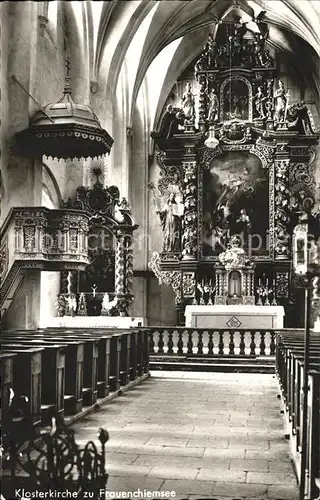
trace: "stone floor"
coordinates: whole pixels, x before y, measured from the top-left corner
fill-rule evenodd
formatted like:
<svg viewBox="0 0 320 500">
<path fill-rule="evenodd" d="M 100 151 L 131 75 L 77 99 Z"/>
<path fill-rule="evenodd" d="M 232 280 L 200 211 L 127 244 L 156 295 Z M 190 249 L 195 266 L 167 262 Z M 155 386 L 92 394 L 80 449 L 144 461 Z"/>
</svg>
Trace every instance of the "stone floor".
<svg viewBox="0 0 320 500">
<path fill-rule="evenodd" d="M 284 438 L 284 432 L 276 381 L 272 375 L 262 374 L 238 374 L 174 372 L 153 372 L 150 378 L 75 425 L 77 441 L 83 445 L 89 439 L 96 440 L 97 428 L 102 426 L 110 432 L 110 439 L 107 445 L 106 466 L 109 474 L 108 489 L 109 498 L 117 498 L 114 492 L 142 491 L 137 498 L 159 498 L 147 492 L 162 491 L 162 498 L 228 500 L 233 499 L 294 500 L 298 499 L 298 488 L 291 461 L 288 442 Z"/>
</svg>

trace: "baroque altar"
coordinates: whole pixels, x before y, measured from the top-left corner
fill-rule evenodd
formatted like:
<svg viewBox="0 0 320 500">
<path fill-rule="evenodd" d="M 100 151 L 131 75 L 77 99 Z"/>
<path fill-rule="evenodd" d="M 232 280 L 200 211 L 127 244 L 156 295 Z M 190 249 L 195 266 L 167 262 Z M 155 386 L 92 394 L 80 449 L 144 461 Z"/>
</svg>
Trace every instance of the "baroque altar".
<svg viewBox="0 0 320 500">
<path fill-rule="evenodd" d="M 171 286 L 174 290 L 178 324 L 183 324 L 186 308 L 223 305 L 269 307 L 282 307 L 285 312 L 285 326 L 299 325 L 303 319 L 303 298 L 296 289 L 292 261 L 292 232 L 300 212 L 307 212 L 318 218 L 314 172 L 318 139 L 311 114 L 305 102 L 291 101 L 290 93 L 278 77 L 277 54 L 269 43 L 269 29 L 261 14 L 249 27 L 238 18 L 239 8 L 228 19 L 224 19 L 215 24 L 201 53 L 184 72 L 179 83 L 173 88 L 158 127 L 151 135 L 154 142 L 154 158 L 159 170 L 158 182 L 149 183 L 150 193 L 163 235 L 163 245 L 152 256 L 150 267 L 161 283 Z M 222 261 L 234 236 L 239 237 L 244 259 L 250 259 L 237 269 L 229 272 Z"/>
</svg>

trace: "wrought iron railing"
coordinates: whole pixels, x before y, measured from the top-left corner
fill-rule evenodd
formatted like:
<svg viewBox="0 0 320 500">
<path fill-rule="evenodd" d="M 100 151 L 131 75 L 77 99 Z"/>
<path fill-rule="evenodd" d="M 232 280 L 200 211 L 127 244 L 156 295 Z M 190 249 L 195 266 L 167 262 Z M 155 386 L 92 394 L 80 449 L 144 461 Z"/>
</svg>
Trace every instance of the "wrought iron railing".
<svg viewBox="0 0 320 500">
<path fill-rule="evenodd" d="M 39 437 L 32 432 L 32 426 L 28 425 L 30 432 L 26 432 L 26 421 L 30 420 L 26 407 L 21 404 L 23 398 L 15 396 L 11 399 L 5 437 L 6 445 L 3 449 L 4 454 L 2 462 L 2 492 L 4 498 L 16 498 L 16 490 L 20 490 L 43 492 L 50 491 L 59 492 L 66 491 L 73 492 L 77 498 L 83 498 L 90 493 L 89 498 L 99 498 L 105 490 L 108 478 L 105 468 L 105 446 L 109 438 L 108 432 L 103 429 L 99 429 L 98 435 L 101 451 L 99 451 L 95 443 L 91 440 L 81 450 L 76 443 L 74 431 L 65 426 L 62 420 L 57 417 L 53 417 L 50 431 L 44 433 Z"/>
<path fill-rule="evenodd" d="M 269 329 L 221 329 L 170 327 L 149 327 L 149 351 L 150 355 L 164 356 L 205 356 L 209 357 L 236 356 L 246 357 L 267 356 L 274 356 L 275 352 L 275 343 L 276 331 Z"/>
</svg>

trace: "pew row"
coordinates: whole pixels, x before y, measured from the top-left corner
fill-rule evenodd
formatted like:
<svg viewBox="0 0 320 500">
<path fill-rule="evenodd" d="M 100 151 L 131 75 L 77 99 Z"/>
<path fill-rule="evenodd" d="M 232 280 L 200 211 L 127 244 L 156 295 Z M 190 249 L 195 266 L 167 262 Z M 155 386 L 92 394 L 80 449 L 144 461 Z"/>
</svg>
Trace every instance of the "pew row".
<svg viewBox="0 0 320 500">
<path fill-rule="evenodd" d="M 114 397 L 121 391 L 149 375 L 149 359 L 148 332 L 144 329 L 121 330 L 115 329 L 70 330 L 60 328 L 58 329 L 4 331 L 2 335 L 2 352 L 0 360 L 2 386 L 1 391 L 1 425 L 2 433 L 6 432 L 6 428 L 12 408 L 12 393 L 15 399 L 25 396 L 34 432 L 38 435 L 42 427 L 50 424 L 53 414 L 66 421 L 74 420 L 96 405 Z"/>
<path fill-rule="evenodd" d="M 303 401 L 305 396 L 303 388 L 304 374 L 304 337 L 302 332 L 278 332 L 276 346 L 276 374 L 278 379 L 291 446 L 293 456 L 298 479 L 301 484 L 301 464 L 303 427 L 304 423 L 303 414 Z M 307 400 L 308 407 L 306 429 L 306 468 L 304 472 L 305 487 L 304 492 L 304 498 L 313 499 L 319 498 L 320 458 L 320 338 L 318 333 L 313 332 L 310 336 L 309 353 L 308 387 Z"/>
</svg>

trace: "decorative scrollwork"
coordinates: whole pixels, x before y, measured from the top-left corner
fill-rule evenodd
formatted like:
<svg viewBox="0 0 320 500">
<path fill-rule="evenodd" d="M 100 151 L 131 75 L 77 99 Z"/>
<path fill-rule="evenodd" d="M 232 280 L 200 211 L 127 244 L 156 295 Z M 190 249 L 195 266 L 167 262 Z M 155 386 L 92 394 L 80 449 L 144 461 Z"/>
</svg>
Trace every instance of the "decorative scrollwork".
<svg viewBox="0 0 320 500">
<path fill-rule="evenodd" d="M 223 143 L 228 144 L 243 144 L 247 142 L 251 142 L 252 137 L 251 134 L 251 128 L 244 123 L 239 121 L 232 121 L 224 124 L 219 131 L 220 139 Z"/>
<path fill-rule="evenodd" d="M 216 157 L 222 154 L 222 150 L 219 145 L 216 149 L 212 149 L 205 147 L 200 151 L 200 163 L 202 167 L 209 170 L 211 165 L 212 160 Z"/>
<path fill-rule="evenodd" d="M 177 184 L 182 190 L 182 169 L 181 165 L 166 165 L 164 161 L 167 155 L 161 150 L 158 147 L 156 151 L 155 158 L 156 162 L 160 169 L 160 178 L 158 182 L 158 188 L 161 195 L 167 195 L 168 186 L 171 184 Z"/>
<path fill-rule="evenodd" d="M 159 284 L 163 284 L 167 286 L 171 286 L 175 293 L 175 302 L 178 303 L 181 299 L 181 271 L 162 271 L 160 266 L 161 260 L 159 252 L 154 252 L 152 256 L 151 260 L 148 264 L 148 266 L 153 272 L 157 278 L 159 282 Z"/>
<path fill-rule="evenodd" d="M 297 185 L 306 187 L 313 190 L 315 187 L 315 181 L 313 169 L 312 165 L 306 163 L 302 163 L 291 163 L 290 168 L 290 176 L 289 178 L 290 182 L 290 186 L 295 189 Z"/>
</svg>

